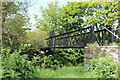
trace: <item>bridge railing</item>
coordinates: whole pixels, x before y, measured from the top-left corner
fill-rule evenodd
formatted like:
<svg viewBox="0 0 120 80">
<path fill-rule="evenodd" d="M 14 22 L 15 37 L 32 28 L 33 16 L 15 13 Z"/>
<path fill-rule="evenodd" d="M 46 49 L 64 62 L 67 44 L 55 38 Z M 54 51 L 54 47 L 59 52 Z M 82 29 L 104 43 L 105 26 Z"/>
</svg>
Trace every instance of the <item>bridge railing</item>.
<svg viewBox="0 0 120 80">
<path fill-rule="evenodd" d="M 67 32 L 57 35 L 55 34 L 55 30 L 51 31 L 50 33 L 50 37 L 46 39 L 48 43 L 48 46 L 51 48 L 74 48 L 85 47 L 88 43 L 92 43 L 96 42 L 100 45 L 102 45 L 107 42 L 110 43 L 112 43 L 114 40 L 114 36 L 106 30 L 104 29 L 100 29 L 100 31 L 97 27 L 91 26 L 90 27 L 82 28 L 81 28 L 78 30 Z M 107 28 L 111 31 L 113 31 L 113 29 L 111 28 Z"/>
</svg>

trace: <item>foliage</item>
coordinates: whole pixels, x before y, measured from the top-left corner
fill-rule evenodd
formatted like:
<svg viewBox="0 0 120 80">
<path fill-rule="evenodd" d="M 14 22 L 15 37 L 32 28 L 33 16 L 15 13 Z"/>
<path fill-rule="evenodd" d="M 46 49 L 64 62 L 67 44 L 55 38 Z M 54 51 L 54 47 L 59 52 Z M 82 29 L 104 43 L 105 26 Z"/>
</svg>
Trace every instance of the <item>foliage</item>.
<svg viewBox="0 0 120 80">
<path fill-rule="evenodd" d="M 78 29 L 81 27 L 82 27 L 83 22 L 84 22 L 83 18 L 85 15 L 85 11 L 88 5 L 90 5 L 86 2 L 87 3 L 80 2 L 69 2 L 67 5 L 62 7 L 60 13 L 60 15 L 59 20 L 60 18 L 59 24 L 67 31 L 71 30 Z"/>
<path fill-rule="evenodd" d="M 42 10 L 42 18 L 39 19 L 38 17 L 37 22 L 37 27 L 41 29 L 49 32 L 54 29 L 57 28 L 62 28 L 62 29 L 64 28 L 65 30 L 78 29 L 80 28 L 82 23 L 84 22 L 82 18 L 84 16 L 85 10 L 88 4 L 89 3 L 75 2 L 71 2 L 67 4 L 67 5 L 60 8 L 58 4 L 58 2 L 53 2 L 48 4 L 48 8 L 44 8 L 40 9 Z"/>
<path fill-rule="evenodd" d="M 78 29 L 83 26 L 87 25 L 98 26 L 103 26 L 105 27 L 112 26 L 118 21 L 119 17 L 118 15 L 117 17 L 118 11 L 118 4 L 117 2 L 113 3 L 108 3 L 100 2 L 102 3 L 94 2 L 90 3 L 86 2 L 87 3 L 79 2 L 71 2 L 61 8 L 58 6 L 58 2 L 49 3 L 48 6 L 50 7 L 46 8 L 42 8 L 42 18 L 37 20 L 38 21 L 37 26 L 39 28 L 43 30 L 43 31 L 39 31 L 37 30 L 33 32 L 27 32 L 27 35 L 26 33 L 26 29 L 28 28 L 24 28 L 29 19 L 26 15 L 27 7 L 28 7 L 27 3 L 13 2 L 3 2 L 2 11 L 2 19 L 3 35 L 2 33 L 3 41 L 3 46 L 5 46 L 6 47 L 2 49 L 3 56 L 2 54 L 2 64 L 3 78 L 34 78 L 49 77 L 56 77 L 56 74 L 58 74 L 57 77 L 64 77 L 62 78 L 69 77 L 82 77 L 88 78 L 90 75 L 90 77 L 109 78 L 114 78 L 118 77 L 117 74 L 118 68 L 116 63 L 113 63 L 111 58 L 107 57 L 103 58 L 104 57 L 99 57 L 92 60 L 91 61 L 89 65 L 88 70 L 86 74 L 89 76 L 85 76 L 85 72 L 83 67 L 80 67 L 66 68 L 66 66 L 76 66 L 83 62 L 83 57 L 84 59 L 83 53 L 84 49 L 55 49 L 51 50 L 52 52 L 45 51 L 40 51 L 39 48 L 47 46 L 44 40 L 47 36 L 44 31 L 46 31 L 50 32 L 53 29 L 58 28 L 62 28 L 67 31 L 70 30 Z M 89 46 L 93 52 L 93 49 L 97 49 L 96 45 L 99 45 L 95 43 L 89 45 Z M 52 70 L 48 70 L 47 69 L 48 73 L 47 72 L 43 70 L 43 74 L 41 71 L 39 68 L 44 69 L 48 68 L 52 69 Z M 23 45 L 24 41 L 26 44 L 25 36 L 27 36 L 27 44 Z M 78 74 L 74 75 L 68 71 L 69 70 Z M 53 70 L 57 69 L 55 73 L 50 74 L 49 72 L 55 72 Z M 19 46 L 19 49 L 12 48 L 18 46 Z M 69 75 L 65 75 L 61 73 L 66 73 L 64 74 L 70 73 Z M 60 67 L 64 67 L 63 69 L 59 70 L 58 68 L 62 68 Z M 92 71 L 92 74 L 89 73 L 89 71 Z M 9 47 L 11 48 L 7 48 L 7 46 Z M 62 72 L 59 74 L 57 73 Z M 95 74 L 95 76 L 92 75 Z"/>
<path fill-rule="evenodd" d="M 2 55 L 0 53 L 0 80 L 2 77 L 2 60 L 1 59 Z"/>
<path fill-rule="evenodd" d="M 109 27 L 117 28 L 115 32 L 116 32 L 117 36 L 119 34 L 118 30 L 117 30 L 119 26 L 115 24 L 118 23 L 119 19 L 118 10 L 119 12 L 118 3 L 119 2 L 68 2 L 67 5 L 63 6 L 60 8 L 58 4 L 58 2 L 48 3 L 48 8 L 42 8 L 42 18 L 38 18 L 37 23 L 38 21 L 37 27 L 41 29 L 49 32 L 54 29 L 59 29 L 59 30 L 55 32 L 60 33 L 61 33 L 73 30 L 80 29 L 82 27 L 92 26 L 96 26 L 98 30 L 99 29 L 101 29 L 104 27 L 110 28 Z M 116 39 L 118 43 L 119 41 L 116 37 Z M 99 44 L 101 45 L 102 41 L 101 43 L 101 40 Z M 107 45 L 109 44 L 104 44 Z M 60 30 L 61 29 L 63 30 Z"/>
<path fill-rule="evenodd" d="M 96 26 L 100 25 L 102 27 L 109 27 L 107 26 L 112 27 L 113 27 L 116 22 L 117 22 L 119 18 L 118 13 L 119 8 L 118 7 L 119 2 L 91 2 L 90 5 L 92 6 L 88 7 L 89 9 L 91 7 L 92 12 L 91 10 L 91 12 L 89 11 L 92 15 L 89 15 L 85 16 L 86 22 L 85 20 L 84 25 L 89 25 L 87 24 Z"/>
<path fill-rule="evenodd" d="M 101 54 L 100 53 L 98 57 L 97 55 L 97 58 L 92 59 L 89 64 L 87 70 L 92 72 L 92 73 L 96 75 L 96 77 L 101 78 L 118 78 L 118 66 L 116 62 L 113 62 L 113 58 L 108 56 L 104 57 L 103 58 Z"/>
<path fill-rule="evenodd" d="M 96 51 L 99 51 L 99 44 L 97 43 L 90 43 L 89 45 L 88 43 L 89 51 L 92 55 L 93 54 L 95 50 Z"/>
<path fill-rule="evenodd" d="M 8 47 L 7 49 L 7 47 L 2 49 L 2 55 L 3 53 L 2 60 L 2 68 L 3 74 L 2 78 L 42 78 L 40 77 L 44 74 L 41 74 L 41 70 L 39 68 L 43 69 L 47 68 L 52 69 L 57 69 L 61 67 L 68 66 L 75 66 L 82 62 L 83 62 L 83 49 L 79 50 L 81 49 L 63 49 L 65 50 L 60 49 L 52 50 L 53 53 L 49 54 L 46 54 L 46 52 L 39 51 L 39 53 L 38 54 L 31 50 L 29 51 L 31 52 L 27 52 L 31 47 L 31 45 L 29 44 L 21 44 L 18 49 L 13 50 Z M 30 60 L 29 59 L 29 54 L 30 56 L 33 52 L 34 54 L 34 58 Z M 39 67 L 37 66 L 38 64 L 39 66 Z M 26 54 L 29 53 L 28 55 Z"/>
<path fill-rule="evenodd" d="M 2 59 L 2 68 L 3 74 L 2 78 L 97 78 L 95 77 L 102 78 L 114 78 L 118 77 L 117 75 L 118 67 L 116 63 L 112 62 L 112 59 L 108 57 L 102 58 L 104 57 L 98 57 L 92 60 L 91 61 L 87 70 L 80 65 L 79 64 L 83 62 L 83 50 L 85 49 L 53 49 L 51 54 L 46 54 L 46 52 L 44 52 L 40 51 L 39 55 L 38 55 L 35 53 L 33 60 L 30 61 L 28 57 L 28 55 L 24 54 L 25 55 L 20 55 L 20 54 L 29 49 L 31 45 L 27 44 L 23 45 L 23 43 L 19 49 L 12 50 L 8 48 L 3 48 L 2 51 L 3 54 Z M 39 66 L 39 67 L 37 66 L 38 64 Z M 58 70 L 53 70 L 56 69 Z M 75 67 L 76 66 L 78 67 Z M 40 68 L 42 69 L 39 69 Z"/>
<path fill-rule="evenodd" d="M 118 46 L 119 43 L 118 43 L 112 42 L 114 43 L 110 43 L 109 46 Z"/>
<path fill-rule="evenodd" d="M 33 46 L 35 49 L 39 49 L 43 47 L 46 47 L 47 45 L 45 39 L 46 37 L 47 39 L 47 35 L 46 32 L 40 30 L 36 30 L 34 31 L 28 32 L 26 33 L 27 43 L 33 45 Z"/>
<path fill-rule="evenodd" d="M 35 19 L 37 20 L 37 24 L 36 24 L 38 29 L 39 27 L 41 30 L 49 32 L 55 28 L 58 27 L 58 23 L 59 11 L 60 7 L 58 6 L 58 2 L 56 1 L 54 2 L 52 2 L 48 4 L 48 8 L 44 8 L 42 7 L 40 8 L 42 13 L 42 18 L 38 19 L 40 18 Z"/>
<path fill-rule="evenodd" d="M 120 46 L 120 42 L 119 41 L 118 46 Z"/>
<path fill-rule="evenodd" d="M 118 76 L 120 79 L 120 65 L 118 68 Z"/>
<path fill-rule="evenodd" d="M 2 56 L 2 75 L 3 73 L 2 78 L 10 78 L 8 79 L 13 78 L 25 78 L 23 79 L 28 78 L 37 78 L 37 73 L 39 69 L 39 68 L 34 66 L 33 64 L 34 62 L 33 61 L 29 61 L 28 58 L 29 57 L 25 54 L 26 55 L 20 55 L 21 50 L 19 49 L 20 50 L 15 49 L 13 52 L 11 49 L 7 48 L 3 48 L 2 51 L 3 55 Z"/>
<path fill-rule="evenodd" d="M 36 24 L 40 27 L 38 28 L 42 27 L 45 30 L 50 30 L 50 28 L 53 27 L 51 30 L 57 28 L 61 28 L 67 31 L 73 30 L 75 29 L 79 29 L 81 27 L 88 26 L 92 25 L 90 26 L 97 26 L 98 28 L 105 27 L 117 27 L 115 26 L 118 21 L 119 21 L 119 17 L 118 12 L 119 11 L 118 2 L 68 2 L 68 4 L 64 6 L 61 7 L 61 9 L 58 5 L 58 2 L 54 2 L 56 3 L 52 3 L 48 4 L 48 8 L 42 8 L 42 19 L 39 19 L 37 20 L 39 24 Z"/>
<path fill-rule="evenodd" d="M 29 17 L 28 19 L 27 13 L 27 9 L 29 5 L 28 3 L 30 2 L 2 2 L 2 12 L 1 10 L 2 14 L 2 40 L 3 38 L 2 42 L 3 46 L 9 46 L 13 48 L 14 47 L 16 48 L 18 44 L 25 42 L 25 33 L 28 28 L 25 28 L 27 23 L 28 23 Z"/>
<path fill-rule="evenodd" d="M 118 24 L 118 28 L 115 29 L 115 34 L 118 35 L 119 38 L 115 37 L 113 38 L 115 38 L 115 42 L 119 44 L 120 42 L 119 43 L 120 38 L 119 40 L 120 36 L 120 26 L 119 28 L 120 24 Z M 118 21 L 118 23 L 119 23 L 119 22 Z"/>
<path fill-rule="evenodd" d="M 109 44 L 108 40 L 105 40 L 103 46 L 108 46 Z"/>
<path fill-rule="evenodd" d="M 54 29 L 60 29 L 56 32 L 61 33 L 66 32 L 72 30 L 80 29 L 80 27 L 95 26 L 98 28 L 96 29 L 102 29 L 104 27 L 108 27 L 106 28 L 110 27 L 117 28 L 115 32 L 116 32 L 117 36 L 119 34 L 119 30 L 117 30 L 119 26 L 115 24 L 117 24 L 119 20 L 118 10 L 119 12 L 118 2 L 68 2 L 67 5 L 63 6 L 60 8 L 58 4 L 58 2 L 48 3 L 48 8 L 42 8 L 42 18 L 38 18 L 37 23 L 38 21 L 37 27 L 41 29 L 49 32 Z M 118 43 L 119 41 L 116 37 L 116 39 Z M 101 43 L 101 40 L 99 44 L 101 45 L 102 41 Z M 104 44 L 107 45 L 109 44 Z M 95 0 L 91 0 L 93 1 Z M 63 30 L 60 30 L 61 29 Z"/>
<path fill-rule="evenodd" d="M 66 67 L 60 68 L 56 70 L 46 69 L 41 69 L 41 72 L 40 70 L 39 75 L 41 75 L 41 78 L 98 78 L 102 80 L 104 79 L 102 78 L 112 78 L 110 79 L 116 78 L 117 75 L 116 73 L 116 76 L 110 77 L 108 74 L 107 77 L 103 77 L 104 75 L 99 76 L 98 77 L 96 73 L 92 71 L 88 71 L 86 68 L 81 65 L 80 66 L 72 67 Z M 97 71 L 99 72 L 103 70 L 105 69 L 101 69 L 99 70 Z M 113 65 L 112 68 L 114 67 L 115 68 L 116 67 L 117 69 L 116 65 Z M 97 65 L 99 63 L 93 63 Z"/>
<path fill-rule="evenodd" d="M 34 57 L 35 62 L 36 60 L 37 65 L 39 65 L 41 69 L 42 68 L 48 68 L 55 69 L 65 66 L 74 66 L 78 65 L 78 64 L 83 62 L 83 53 L 84 49 L 54 49 L 56 50 L 52 50 L 52 52 L 51 52 L 48 54 L 47 54 L 44 52 L 40 53 L 38 56 Z"/>
</svg>

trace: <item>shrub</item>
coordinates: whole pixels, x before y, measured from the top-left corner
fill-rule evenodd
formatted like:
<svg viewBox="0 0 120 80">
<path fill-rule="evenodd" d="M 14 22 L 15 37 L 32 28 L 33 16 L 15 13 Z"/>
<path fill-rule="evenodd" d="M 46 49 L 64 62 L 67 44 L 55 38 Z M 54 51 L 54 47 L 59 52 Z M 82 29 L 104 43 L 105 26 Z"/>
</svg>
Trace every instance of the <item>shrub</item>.
<svg viewBox="0 0 120 80">
<path fill-rule="evenodd" d="M 36 55 L 40 53 L 40 50 L 39 49 L 35 49 L 31 44 L 21 44 L 20 46 L 19 44 L 19 49 L 20 55 L 27 54 L 30 61 L 31 59 L 32 61 L 32 58 Z"/>
<path fill-rule="evenodd" d="M 47 55 L 44 53 L 42 53 L 38 55 L 35 57 L 34 58 L 35 62 L 36 60 L 37 65 L 38 65 L 42 68 L 48 68 L 55 69 L 65 66 L 74 66 L 78 65 L 78 64 L 83 62 L 83 57 L 84 59 L 83 52 L 84 49 L 54 49 L 51 51 L 53 52 Z"/>
<path fill-rule="evenodd" d="M 27 43 L 31 44 L 35 47 L 33 48 L 39 49 L 43 47 L 46 47 L 47 45 L 46 40 L 45 42 L 45 38 L 47 38 L 47 34 L 43 31 L 39 30 L 34 30 L 36 31 L 29 32 L 28 31 L 26 35 L 27 37 Z"/>
<path fill-rule="evenodd" d="M 105 56 L 107 57 L 101 57 L 101 55 L 100 53 L 98 57 L 91 60 L 87 70 L 90 71 L 91 71 L 97 76 L 95 77 L 102 78 L 118 78 L 118 67 L 117 63 L 113 62 L 113 58 L 111 57 Z"/>
<path fill-rule="evenodd" d="M 33 61 L 29 61 L 28 58 L 27 54 L 23 55 L 20 55 L 20 53 L 21 51 L 16 49 L 13 51 L 10 49 L 4 49 L 6 48 L 2 49 L 2 54 L 3 52 L 2 57 L 2 78 L 37 78 L 36 72 L 38 71 L 35 71 L 39 69 L 32 64 L 34 64 Z"/>
<path fill-rule="evenodd" d="M 19 49 L 13 49 L 15 50 L 8 48 L 3 48 L 2 51 L 3 56 L 2 57 L 2 66 L 3 74 L 2 78 L 39 78 L 41 77 L 40 70 L 39 68 L 43 68 L 42 69 L 46 68 L 55 69 L 66 66 L 75 66 L 82 62 L 83 62 L 83 57 L 84 59 L 83 52 L 84 49 L 54 49 L 50 51 L 53 51 L 48 54 L 45 54 L 47 53 L 43 51 L 43 52 L 39 50 L 39 52 L 38 50 L 39 55 L 34 52 L 35 50 L 32 50 L 31 49 L 31 45 L 29 44 L 21 44 L 19 47 Z M 33 58 L 29 59 L 32 52 L 33 53 L 34 53 Z M 37 51 L 37 48 L 36 50 Z"/>
</svg>

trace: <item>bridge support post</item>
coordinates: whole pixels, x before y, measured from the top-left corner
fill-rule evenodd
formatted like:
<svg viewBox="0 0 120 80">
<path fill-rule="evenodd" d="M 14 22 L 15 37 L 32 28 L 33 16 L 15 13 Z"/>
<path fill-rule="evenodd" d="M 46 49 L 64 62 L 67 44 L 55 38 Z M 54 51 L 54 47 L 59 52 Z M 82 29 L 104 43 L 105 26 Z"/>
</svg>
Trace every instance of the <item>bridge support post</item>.
<svg viewBox="0 0 120 80">
<path fill-rule="evenodd" d="M 80 28 L 80 29 L 79 33 L 80 31 L 79 39 L 77 45 L 77 46 L 81 46 L 79 45 L 83 46 L 82 41 L 82 28 Z"/>
<path fill-rule="evenodd" d="M 55 43 L 55 36 L 54 38 L 55 34 L 55 30 L 52 30 L 50 33 L 50 37 L 51 37 L 49 45 L 50 49 L 51 48 L 55 46 L 54 41 Z"/>
<path fill-rule="evenodd" d="M 109 32 L 109 43 L 113 43 L 114 41 L 114 35 L 113 34 Z M 114 29 L 112 28 L 108 29 L 112 32 L 114 32 Z"/>
<path fill-rule="evenodd" d="M 94 43 L 95 42 L 95 38 L 94 35 L 95 37 L 94 30 L 94 26 L 91 26 L 90 37 L 91 35 L 90 43 Z"/>
<path fill-rule="evenodd" d="M 64 45 L 67 46 L 68 46 L 68 44 L 67 40 L 68 34 L 65 34 L 64 39 Z M 64 32 L 65 33 L 66 33 L 65 29 Z"/>
</svg>

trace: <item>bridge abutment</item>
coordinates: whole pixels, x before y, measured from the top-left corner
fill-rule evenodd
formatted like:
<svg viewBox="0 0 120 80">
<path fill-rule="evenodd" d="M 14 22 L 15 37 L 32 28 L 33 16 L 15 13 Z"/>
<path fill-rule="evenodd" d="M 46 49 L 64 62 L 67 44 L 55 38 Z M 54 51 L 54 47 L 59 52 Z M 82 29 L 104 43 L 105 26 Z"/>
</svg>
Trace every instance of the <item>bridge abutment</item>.
<svg viewBox="0 0 120 80">
<path fill-rule="evenodd" d="M 84 58 L 84 66 L 87 67 L 89 62 L 90 62 L 90 60 L 97 57 L 99 53 L 103 53 L 102 54 L 103 57 L 108 56 L 114 57 L 113 58 L 115 63 L 116 61 L 120 67 L 120 46 L 100 46 L 96 45 L 95 47 L 94 45 L 94 48 L 87 46 L 85 47 Z"/>
</svg>

